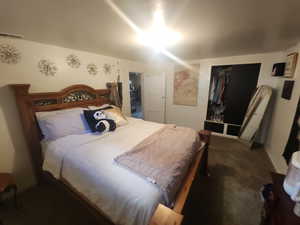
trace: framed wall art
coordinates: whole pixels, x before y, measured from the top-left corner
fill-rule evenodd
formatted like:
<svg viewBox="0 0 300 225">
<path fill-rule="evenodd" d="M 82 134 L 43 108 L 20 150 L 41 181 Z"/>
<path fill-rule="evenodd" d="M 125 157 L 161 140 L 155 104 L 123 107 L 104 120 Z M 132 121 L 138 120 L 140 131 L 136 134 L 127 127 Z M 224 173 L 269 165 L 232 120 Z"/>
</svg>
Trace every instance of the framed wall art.
<svg viewBox="0 0 300 225">
<path fill-rule="evenodd" d="M 270 75 L 277 77 L 283 77 L 285 72 L 285 63 L 277 63 L 275 65 L 274 63 L 272 70 L 272 74 Z"/>
<path fill-rule="evenodd" d="M 282 93 L 281 97 L 285 99 L 289 100 L 291 99 L 294 85 L 294 81 L 292 80 L 286 80 L 285 82 L 284 80 L 283 90 L 282 88 Z"/>
<path fill-rule="evenodd" d="M 176 67 L 175 69 L 173 89 L 174 90 L 173 97 L 173 103 L 176 105 L 197 106 L 198 102 L 198 84 L 199 68 L 199 64 L 195 65 L 191 65 L 191 68 L 185 68 L 181 66 Z"/>
<path fill-rule="evenodd" d="M 285 68 L 284 77 L 293 77 L 294 75 L 294 74 L 296 67 L 298 59 L 298 54 L 299 53 L 296 52 L 288 54 L 286 63 Z"/>
</svg>

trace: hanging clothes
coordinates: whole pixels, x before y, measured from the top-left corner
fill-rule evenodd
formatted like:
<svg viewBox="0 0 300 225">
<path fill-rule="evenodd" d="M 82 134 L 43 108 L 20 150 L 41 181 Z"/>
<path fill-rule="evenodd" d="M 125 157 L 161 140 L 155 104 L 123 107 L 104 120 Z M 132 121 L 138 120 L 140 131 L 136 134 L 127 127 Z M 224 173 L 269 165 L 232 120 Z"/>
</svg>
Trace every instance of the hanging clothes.
<svg viewBox="0 0 300 225">
<path fill-rule="evenodd" d="M 224 118 L 224 113 L 226 108 L 224 103 L 225 99 L 226 92 L 226 88 L 228 84 L 231 70 L 232 72 L 232 67 L 227 67 L 219 70 L 214 73 L 211 78 L 210 92 L 209 95 L 209 109 L 210 107 L 208 118 L 215 121 L 222 122 Z"/>
</svg>

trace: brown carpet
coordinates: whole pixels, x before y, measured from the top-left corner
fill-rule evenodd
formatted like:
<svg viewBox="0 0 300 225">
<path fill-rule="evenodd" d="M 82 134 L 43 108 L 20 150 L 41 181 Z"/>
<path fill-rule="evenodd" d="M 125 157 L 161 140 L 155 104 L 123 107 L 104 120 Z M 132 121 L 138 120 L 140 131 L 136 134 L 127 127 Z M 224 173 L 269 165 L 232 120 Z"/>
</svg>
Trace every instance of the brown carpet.
<svg viewBox="0 0 300 225">
<path fill-rule="evenodd" d="M 271 182 L 270 171 L 274 171 L 273 166 L 264 150 L 259 148 L 250 150 L 236 140 L 214 136 L 212 140 L 209 155 L 209 163 L 210 177 L 197 179 L 194 184 L 184 211 L 184 225 L 260 225 L 260 215 L 262 207 L 262 203 L 259 195 L 259 191 L 263 184 Z"/>
<path fill-rule="evenodd" d="M 259 190 L 263 184 L 270 182 L 270 177 L 269 172 L 274 169 L 266 153 L 261 149 L 249 150 L 241 144 L 234 140 L 217 137 L 213 137 L 210 149 L 209 157 L 210 177 L 200 177 L 195 180 L 184 210 L 184 225 L 258 225 L 260 222 L 260 213 L 262 205 L 258 194 Z M 0 219 L 2 219 L 4 225 L 92 225 L 97 224 L 106 225 L 106 222 L 97 220 L 84 208 L 76 201 L 56 187 L 49 185 L 39 186 L 19 195 L 20 209 L 15 210 L 11 202 L 9 201 L 0 206 Z"/>
</svg>

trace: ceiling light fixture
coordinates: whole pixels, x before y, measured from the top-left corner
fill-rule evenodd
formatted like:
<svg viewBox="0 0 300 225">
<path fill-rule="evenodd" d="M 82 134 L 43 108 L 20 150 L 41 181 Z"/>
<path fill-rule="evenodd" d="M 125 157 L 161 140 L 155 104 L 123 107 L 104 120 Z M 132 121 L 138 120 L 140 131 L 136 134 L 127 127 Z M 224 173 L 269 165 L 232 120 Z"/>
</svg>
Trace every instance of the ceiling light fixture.
<svg viewBox="0 0 300 225">
<path fill-rule="evenodd" d="M 154 14 L 153 19 L 153 23 L 149 30 L 139 32 L 138 39 L 140 43 L 146 46 L 153 48 L 157 51 L 160 52 L 166 48 L 175 44 L 181 39 L 181 36 L 179 32 L 176 32 L 166 27 L 165 20 L 164 21 L 163 13 L 161 9 L 157 9 Z"/>
<path fill-rule="evenodd" d="M 131 27 L 133 31 L 140 35 L 142 34 L 142 30 L 123 12 L 112 0 L 105 0 L 105 1 L 118 16 L 130 27 Z M 163 54 L 177 63 L 187 68 L 192 70 L 193 68 L 190 64 L 181 59 L 167 50 L 166 49 L 162 49 L 161 52 Z M 180 38 L 180 33 L 179 35 L 179 40 Z"/>
</svg>

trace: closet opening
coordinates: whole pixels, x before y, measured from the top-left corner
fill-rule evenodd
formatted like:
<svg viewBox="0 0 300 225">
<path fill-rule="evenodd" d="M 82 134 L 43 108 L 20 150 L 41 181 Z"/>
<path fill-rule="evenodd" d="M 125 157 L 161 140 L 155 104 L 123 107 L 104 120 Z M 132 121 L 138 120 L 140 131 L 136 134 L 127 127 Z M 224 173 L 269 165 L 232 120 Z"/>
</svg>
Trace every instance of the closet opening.
<svg viewBox="0 0 300 225">
<path fill-rule="evenodd" d="M 142 96 L 142 75 L 141 73 L 131 72 L 129 74 L 129 88 L 130 92 L 131 112 L 131 116 L 137 118 L 144 119 L 143 107 Z"/>
</svg>

